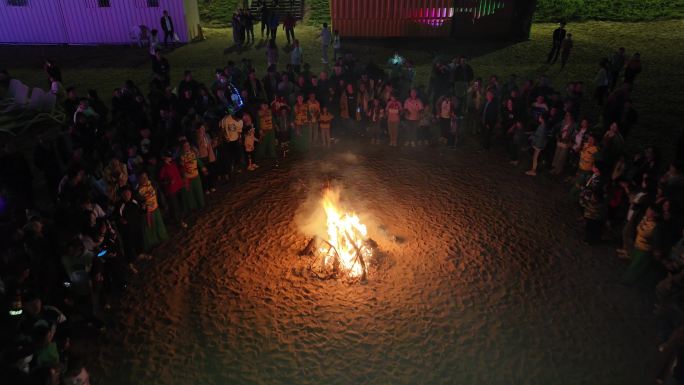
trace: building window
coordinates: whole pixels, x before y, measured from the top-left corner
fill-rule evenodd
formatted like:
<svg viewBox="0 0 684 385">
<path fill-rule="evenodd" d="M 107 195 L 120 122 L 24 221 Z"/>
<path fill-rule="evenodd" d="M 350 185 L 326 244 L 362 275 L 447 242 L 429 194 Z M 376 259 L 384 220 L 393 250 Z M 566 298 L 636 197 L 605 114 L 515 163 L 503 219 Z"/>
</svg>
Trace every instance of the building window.
<svg viewBox="0 0 684 385">
<path fill-rule="evenodd" d="M 97 0 L 97 6 L 100 7 L 110 7 L 110 0 Z"/>
<path fill-rule="evenodd" d="M 147 6 L 150 7 L 159 7 L 159 0 L 147 0 Z"/>
<path fill-rule="evenodd" d="M 10 6 L 27 6 L 28 4 L 28 0 L 7 0 L 7 5 Z"/>
</svg>

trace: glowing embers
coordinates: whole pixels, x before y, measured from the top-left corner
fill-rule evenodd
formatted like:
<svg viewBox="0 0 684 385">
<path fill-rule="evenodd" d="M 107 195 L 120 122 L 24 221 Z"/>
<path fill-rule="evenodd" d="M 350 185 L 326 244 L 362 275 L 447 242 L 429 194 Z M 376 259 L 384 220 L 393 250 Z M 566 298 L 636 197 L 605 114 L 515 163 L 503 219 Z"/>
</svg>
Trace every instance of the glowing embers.
<svg viewBox="0 0 684 385">
<path fill-rule="evenodd" d="M 315 258 L 311 266 L 312 272 L 320 278 L 345 277 L 355 279 L 365 280 L 368 272 L 368 265 L 376 247 L 375 242 L 368 238 L 368 232 L 367 228 L 356 214 L 341 206 L 339 191 L 328 188 L 323 191 L 323 196 L 320 203 L 325 213 L 326 219 L 326 228 L 327 240 L 316 236 L 310 241 L 303 253 L 308 254 L 313 254 Z"/>
</svg>

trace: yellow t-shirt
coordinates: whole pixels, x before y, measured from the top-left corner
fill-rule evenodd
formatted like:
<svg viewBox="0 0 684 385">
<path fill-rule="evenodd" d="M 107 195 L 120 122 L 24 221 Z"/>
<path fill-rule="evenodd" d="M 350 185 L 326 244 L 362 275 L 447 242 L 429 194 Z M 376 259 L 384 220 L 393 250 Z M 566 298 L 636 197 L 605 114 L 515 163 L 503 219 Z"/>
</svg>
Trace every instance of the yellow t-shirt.
<svg viewBox="0 0 684 385">
<path fill-rule="evenodd" d="M 638 250 L 646 252 L 651 252 L 654 248 L 654 233 L 656 230 L 656 222 L 645 217 L 640 221 L 637 227 L 637 233 L 635 239 L 634 247 Z"/>
<path fill-rule="evenodd" d="M 326 112 L 326 113 L 321 114 L 319 118 L 319 125 L 321 129 L 330 129 L 331 127 L 331 123 L 334 118 L 334 117 L 330 112 Z"/>
<path fill-rule="evenodd" d="M 579 169 L 583 171 L 591 171 L 593 167 L 594 163 L 594 155 L 598 152 L 598 148 L 594 145 L 589 145 L 587 142 L 583 147 L 580 153 Z"/>
<path fill-rule="evenodd" d="M 320 114 L 320 103 L 317 101 L 310 101 L 306 103 L 308 104 L 307 105 L 309 120 L 310 122 L 314 123 L 318 121 Z"/>
<path fill-rule="evenodd" d="M 294 109 L 295 113 L 295 117 L 294 121 L 295 125 L 301 126 L 307 123 L 307 119 L 308 109 L 306 104 L 295 104 Z"/>
<path fill-rule="evenodd" d="M 197 158 L 194 152 L 190 151 L 180 155 L 180 162 L 184 172 L 185 178 L 192 179 L 199 176 L 198 165 Z"/>
<path fill-rule="evenodd" d="M 138 193 L 144 198 L 146 211 L 149 213 L 154 212 L 158 207 L 158 202 L 156 192 L 150 181 L 144 184 L 140 184 L 138 187 Z"/>
<path fill-rule="evenodd" d="M 267 131 L 271 131 L 273 128 L 273 119 L 271 111 L 269 110 L 265 111 L 261 110 L 258 112 L 259 122 L 259 127 L 262 132 Z"/>
</svg>

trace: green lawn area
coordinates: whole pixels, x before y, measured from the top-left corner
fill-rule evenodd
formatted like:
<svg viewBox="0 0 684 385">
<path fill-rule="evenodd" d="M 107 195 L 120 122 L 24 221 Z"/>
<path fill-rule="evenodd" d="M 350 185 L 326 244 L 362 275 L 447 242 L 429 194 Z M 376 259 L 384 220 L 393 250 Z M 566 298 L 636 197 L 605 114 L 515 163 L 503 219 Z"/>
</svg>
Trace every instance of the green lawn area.
<svg viewBox="0 0 684 385">
<path fill-rule="evenodd" d="M 637 80 L 633 98 L 640 115 L 640 122 L 628 141 L 633 147 L 650 143 L 660 146 L 665 154 L 672 153 L 675 139 L 682 133 L 684 117 L 684 93 L 680 87 L 684 82 L 684 51 L 679 48 L 684 34 L 684 20 L 662 20 L 664 21 L 631 23 L 595 21 L 569 24 L 568 29 L 575 37 L 575 48 L 566 71 L 559 71 L 559 66 L 548 68 L 543 62 L 549 46 L 549 37 L 555 25 L 550 23 L 536 23 L 533 27 L 530 41 L 506 45 L 502 43 L 441 40 L 385 40 L 346 42 L 345 47 L 363 60 L 385 61 L 397 50 L 416 64 L 417 84 L 427 84 L 431 62 L 436 55 L 454 55 L 464 53 L 473 57 L 472 63 L 477 76 L 486 77 L 494 73 L 503 78 L 514 72 L 521 77 L 535 78 L 542 73 L 548 74 L 556 88 L 562 90 L 566 81 L 583 80 L 587 85 L 584 104 L 586 112 L 595 117 L 597 112 L 591 99 L 594 77 L 599 59 L 608 55 L 617 47 L 625 46 L 630 54 L 638 50 L 642 54 L 644 70 Z M 66 86 L 75 85 L 83 95 L 88 88 L 96 88 L 107 102 L 112 90 L 131 78 L 145 90 L 150 77 L 151 68 L 145 50 L 127 47 L 58 47 L 54 46 L 20 47 L 3 47 L 4 55 L 0 56 L 0 68 L 6 68 L 15 76 L 32 86 L 46 87 L 46 81 L 40 66 L 42 60 L 48 56 L 62 65 Z M 241 53 L 225 53 L 230 44 L 230 29 L 206 29 L 207 40 L 178 48 L 167 55 L 171 65 L 173 83 L 179 81 L 185 69 L 192 69 L 197 79 L 210 83 L 215 68 L 224 66 L 229 59 L 238 62 L 243 56 L 252 59 L 261 75 L 265 70 L 265 52 L 263 48 L 251 48 Z M 317 36 L 318 28 L 300 25 L 296 32 L 303 46 L 305 59 L 316 71 L 321 69 Z M 277 44 L 284 46 L 284 35 L 280 33 Z M 287 58 L 287 54 L 281 51 L 281 63 Z"/>
<path fill-rule="evenodd" d="M 539 0 L 535 17 L 537 21 L 555 21 L 561 19 L 572 21 L 583 20 L 635 21 L 643 21 L 672 18 L 684 18 L 684 1 L 680 0 Z"/>
<path fill-rule="evenodd" d="M 238 4 L 242 4 L 243 0 L 198 0 L 198 4 L 201 22 L 203 26 L 210 27 L 225 27 L 229 26 L 233 12 L 239 7 Z"/>
</svg>

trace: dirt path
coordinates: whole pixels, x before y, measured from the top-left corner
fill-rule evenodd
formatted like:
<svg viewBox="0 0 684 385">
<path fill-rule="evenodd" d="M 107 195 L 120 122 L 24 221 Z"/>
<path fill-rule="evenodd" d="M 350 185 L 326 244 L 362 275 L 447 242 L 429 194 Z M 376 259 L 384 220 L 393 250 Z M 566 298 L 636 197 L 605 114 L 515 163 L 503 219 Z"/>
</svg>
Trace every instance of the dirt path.
<svg viewBox="0 0 684 385">
<path fill-rule="evenodd" d="M 96 359 L 102 368 L 92 370 L 106 384 L 553 384 L 643 384 L 648 377 L 655 340 L 654 323 L 644 293 L 616 284 L 623 266 L 611 256 L 607 247 L 589 248 L 579 243 L 581 230 L 575 222 L 577 214 L 560 183 L 541 178 L 528 178 L 495 156 L 467 151 L 452 152 L 368 147 L 351 154 L 338 153 L 281 165 L 214 197 L 202 220 L 155 252 L 156 258 L 131 286 L 110 343 L 104 345 Z M 389 257 L 365 285 L 312 279 L 305 268 L 309 261 L 296 255 L 306 242 L 294 219 L 308 194 L 330 176 L 341 183 L 371 227 L 371 234 Z M 382 234 L 393 234 L 403 241 L 395 242 Z"/>
</svg>

